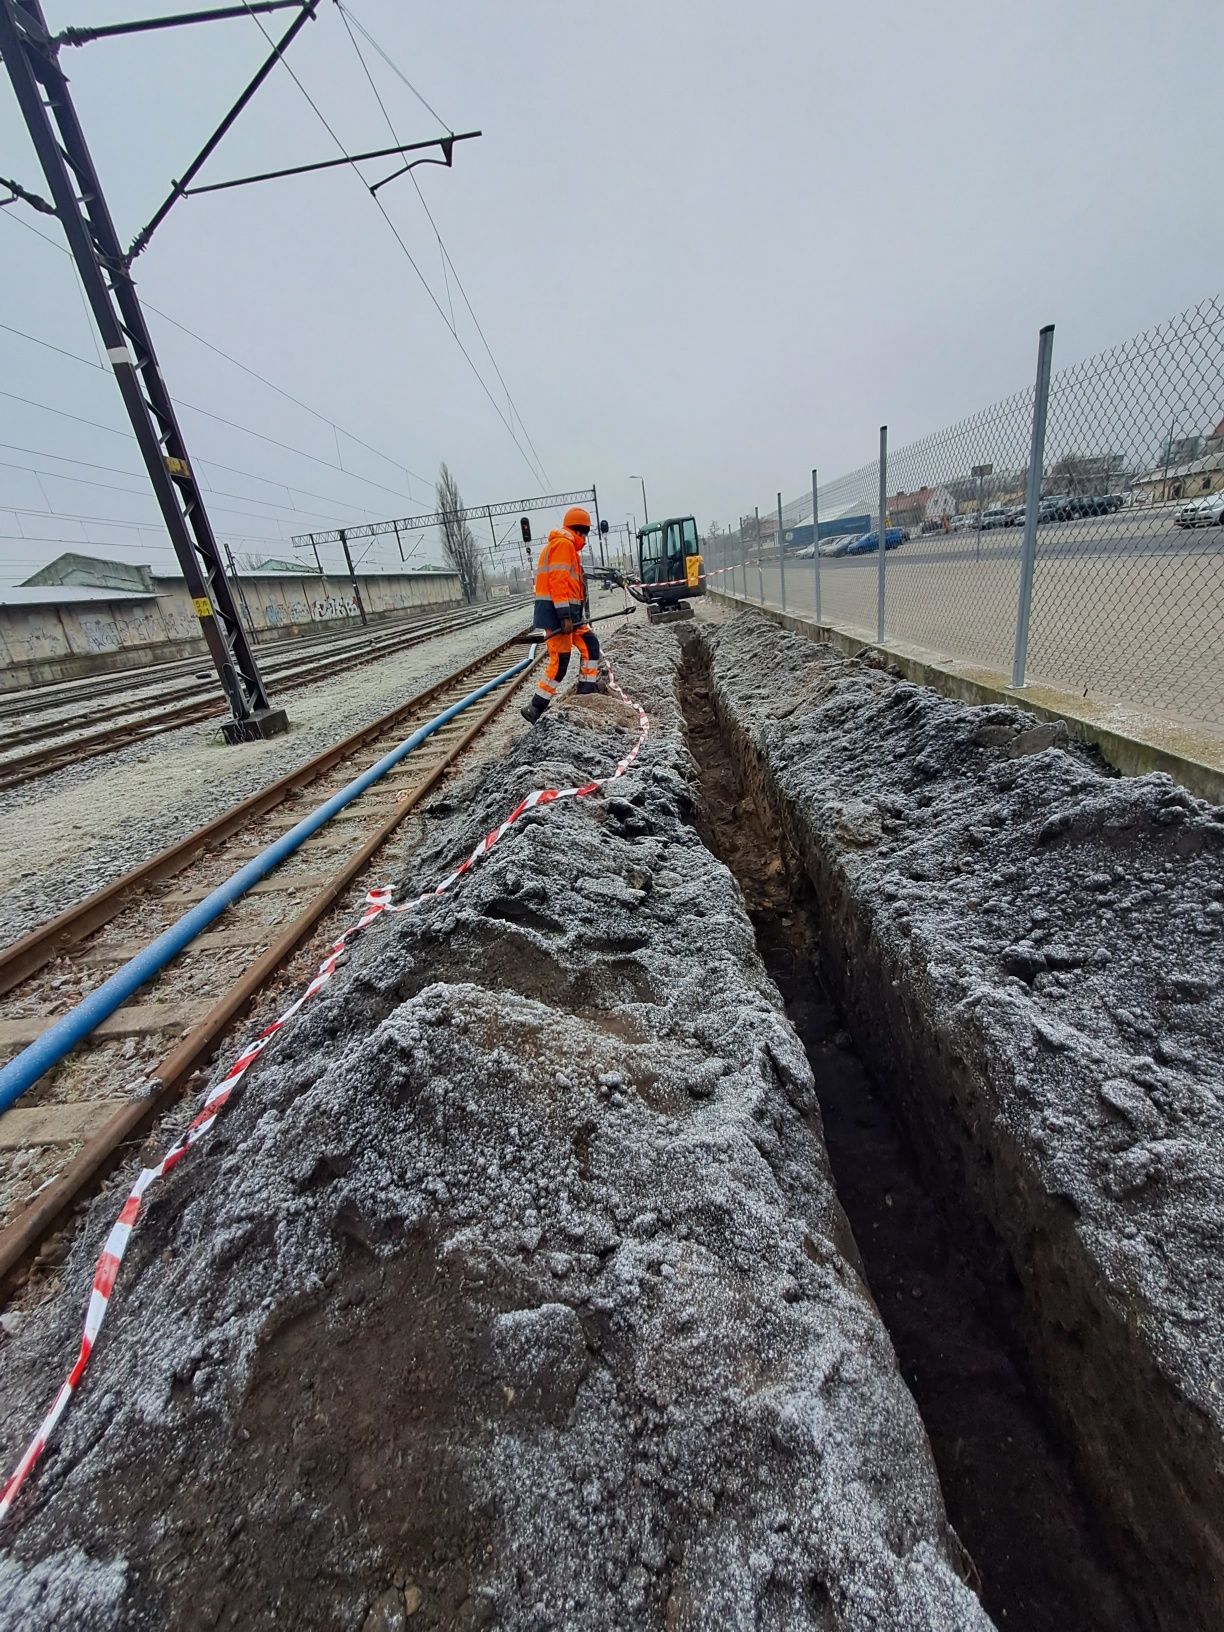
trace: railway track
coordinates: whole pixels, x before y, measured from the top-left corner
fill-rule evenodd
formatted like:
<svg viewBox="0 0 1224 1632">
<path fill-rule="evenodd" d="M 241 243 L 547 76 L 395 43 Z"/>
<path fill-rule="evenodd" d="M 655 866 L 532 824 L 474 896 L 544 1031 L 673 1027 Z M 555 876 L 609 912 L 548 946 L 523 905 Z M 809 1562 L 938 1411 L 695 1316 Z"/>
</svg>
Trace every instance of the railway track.
<svg viewBox="0 0 1224 1632">
<path fill-rule="evenodd" d="M 11 718 L 78 708 L 123 692 L 154 689 L 188 677 L 207 678 L 210 671 L 207 653 L 147 665 L 111 670 L 80 678 L 0 691 L 0 723 Z M 290 658 L 356 649 L 388 635 L 409 631 L 467 611 L 463 604 L 417 608 L 404 616 L 367 626 L 351 625 L 316 635 L 298 635 L 289 640 L 254 641 L 253 645 L 263 667 Z M 501 604 L 515 605 L 520 597 Z"/>
<path fill-rule="evenodd" d="M 0 733 L 0 792 L 59 769 L 181 727 L 224 714 L 226 706 L 210 676 L 202 681 L 194 677 L 168 681 L 159 698 L 131 695 L 82 714 L 78 710 L 70 720 L 41 721 Z M 438 635 L 475 627 L 502 615 L 513 603 L 506 602 L 475 613 L 466 608 L 421 622 L 397 626 L 387 634 L 333 647 L 305 660 L 295 652 L 262 664 L 266 678 L 284 688 L 309 684 L 412 648 Z"/>
<path fill-rule="evenodd" d="M 261 993 L 277 982 L 296 953 L 314 963 L 319 954 L 302 952 L 331 911 L 375 882 L 371 865 L 394 866 L 394 850 L 409 841 L 401 826 L 494 720 L 527 676 L 528 669 L 442 727 L 256 884 L 0 1118 L 0 1288 L 10 1292 L 43 1247 L 42 1263 L 59 1260 L 54 1246 L 44 1246 L 75 1206 L 209 1062 Z M 503 642 L 0 952 L 0 1061 L 10 1058 L 237 869 L 429 720 L 507 669 L 524 649 Z"/>
</svg>

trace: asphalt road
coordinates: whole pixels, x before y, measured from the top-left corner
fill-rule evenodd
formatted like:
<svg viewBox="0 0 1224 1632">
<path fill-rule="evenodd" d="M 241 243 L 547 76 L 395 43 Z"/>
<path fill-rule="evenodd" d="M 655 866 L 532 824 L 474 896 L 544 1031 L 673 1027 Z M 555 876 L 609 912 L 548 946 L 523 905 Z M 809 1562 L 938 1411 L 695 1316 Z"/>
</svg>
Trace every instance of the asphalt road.
<svg viewBox="0 0 1224 1632">
<path fill-rule="evenodd" d="M 1037 559 L 1169 555 L 1217 555 L 1224 552 L 1224 527 L 1179 528 L 1173 525 L 1172 515 L 1156 516 L 1125 510 L 1113 516 L 1086 518 L 1074 522 L 1042 524 L 1037 531 Z M 952 534 L 916 535 L 889 554 L 890 560 L 932 563 L 984 558 L 1019 560 L 1024 530 L 1020 526 L 986 531 L 979 536 L 970 530 Z M 821 570 L 876 564 L 874 552 L 868 556 L 821 559 Z M 812 568 L 812 562 L 787 557 L 787 568 Z"/>
<path fill-rule="evenodd" d="M 1224 527 L 1177 529 L 1172 506 L 1155 513 L 1135 510 L 1039 527 L 1029 651 L 1030 680 L 1224 732 Z M 890 640 L 1005 675 L 1010 672 L 1015 635 L 1022 528 L 983 531 L 979 546 L 975 532 L 917 536 L 886 555 L 887 636 Z M 820 561 L 822 617 L 841 627 L 874 636 L 879 558 L 875 554 Z M 795 611 L 815 611 L 816 563 L 788 556 L 785 565 L 785 602 Z M 777 559 L 747 570 L 747 597 L 779 605 L 783 596 Z M 739 568 L 711 581 L 744 593 Z M 714 569 L 723 564 L 713 553 L 706 565 Z"/>
</svg>

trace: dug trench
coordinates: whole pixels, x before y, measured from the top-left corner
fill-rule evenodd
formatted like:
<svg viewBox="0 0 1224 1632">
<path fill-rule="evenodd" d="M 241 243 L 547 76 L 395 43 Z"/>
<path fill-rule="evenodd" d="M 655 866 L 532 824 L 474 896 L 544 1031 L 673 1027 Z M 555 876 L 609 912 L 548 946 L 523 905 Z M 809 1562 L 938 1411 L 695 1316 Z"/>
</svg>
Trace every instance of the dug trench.
<svg viewBox="0 0 1224 1632">
<path fill-rule="evenodd" d="M 829 1170 L 813 1068 L 868 1091 L 841 1050 L 807 1057 L 766 969 L 735 878 L 700 838 L 699 722 L 686 732 L 675 633 L 625 628 L 609 644 L 624 685 L 652 717 L 644 753 L 616 785 L 532 809 L 456 888 L 370 930 L 330 984 L 259 1061 L 208 1140 L 149 1196 L 87 1378 L 0 1539 L 0 1626 L 406 1632 L 495 1626 L 509 1632 L 988 1632 L 913 1396 L 905 1381 L 863 1273 L 872 1230 L 856 1244 Z M 1188 968 L 1219 958 L 1219 826 L 1156 782 L 1104 809 L 1124 823 L 1117 851 L 1143 886 L 1082 884 L 1095 913 L 1130 917 L 1138 976 L 1097 975 L 1083 1016 L 1057 892 L 1043 885 L 1040 910 L 1008 870 L 1018 847 L 1079 830 L 1068 801 L 1098 793 L 1100 774 L 1060 753 L 1023 760 L 967 740 L 981 728 L 1032 743 L 1015 721 L 981 721 L 749 618 L 709 646 L 725 744 L 763 797 L 775 777 L 791 843 L 808 808 L 825 834 L 854 833 L 837 855 L 910 932 L 868 937 L 813 843 L 801 859 L 822 911 L 802 919 L 875 1076 L 902 1100 L 932 1103 L 923 1164 L 943 1145 L 998 1185 L 996 1207 L 964 1207 L 966 1257 L 987 1308 L 1007 1282 L 994 1259 L 1017 1264 L 1020 1346 L 1048 1407 L 1068 1369 L 1040 1352 L 1033 1286 L 1047 1288 L 1085 1383 L 1063 1422 L 1098 1513 L 1134 1505 L 1133 1615 L 1054 1452 L 1031 1458 L 1047 1484 L 1015 1495 L 1014 1523 L 1047 1501 L 1075 1540 L 1023 1529 L 1035 1576 L 1066 1569 L 1061 1592 L 1001 1602 L 996 1626 L 1198 1629 L 1220 1624 L 1209 1555 L 1218 1523 L 1213 1363 L 1220 1352 L 1219 1118 L 1206 1083 L 1224 1026 L 1213 984 Z M 613 698 L 567 699 L 432 803 L 403 897 L 442 877 L 531 790 L 589 787 L 629 750 L 639 717 Z M 1031 1096 L 1056 1089 L 1032 1133 L 996 1117 L 1002 1131 L 1092 1151 L 1092 1168 L 1047 1176 L 1050 1251 L 1024 1246 L 1003 1205 L 1037 1216 L 1022 1165 L 960 1135 L 938 1089 L 954 1081 L 971 1121 L 976 1079 L 953 1059 L 934 1077 L 927 1015 L 958 1059 L 986 1013 L 1012 1072 Z M 74 1354 L 96 1253 L 122 1197 L 99 1197 L 64 1267 L 64 1292 L 5 1335 L 0 1354 L 0 1452 L 11 1467 Z M 1002 922 L 943 949 L 923 935 L 960 892 L 979 898 L 987 864 Z M 948 1329 L 971 1356 L 960 1392 L 987 1391 L 1009 1353 L 983 1323 Z M 1066 1071 L 1102 1001 L 1147 1053 L 1102 1044 L 1088 1081 Z M 937 1247 L 922 1279 L 901 1279 L 911 1319 L 951 1284 Z M 1020 1409 L 1005 1418 L 980 1484 L 1011 1476 Z M 1008 964 L 968 989 L 956 958 L 989 941 Z M 1100 1339 L 1121 1262 L 1136 1279 L 1118 1332 Z M 1006 1573 L 979 1534 L 973 1541 L 987 1593 L 1003 1593 Z M 916 1193 L 899 1173 L 887 1183 L 918 1234 Z M 1159 1037 L 1139 985 L 1161 968 Z M 940 1003 L 980 989 L 993 996 L 949 1020 Z M 1114 1406 L 1140 1475 L 1117 1448 L 1102 1407 Z M 883 767 L 904 787 L 854 801 Z M 911 935 L 928 986 L 907 985 Z M 1005 1037 L 999 1015 L 1025 1017 L 1024 1038 Z M 881 1133 L 873 1171 L 899 1159 Z M 897 1037 L 894 1081 L 878 1041 Z M 942 1174 L 937 1196 L 974 1193 Z M 877 983 L 885 939 L 896 956 Z"/>
<path fill-rule="evenodd" d="M 1224 1625 L 1224 1422 L 1220 1408 L 1224 1309 L 1224 816 L 1161 775 L 1116 779 L 1059 731 L 1012 706 L 970 707 L 911 684 L 877 664 L 845 659 L 752 613 L 685 633 L 685 692 L 693 751 L 704 763 L 708 838 L 740 875 L 765 956 L 809 1051 L 839 1195 L 933 1444 L 951 1515 L 981 1570 L 984 1598 L 1003 1624 L 1155 1628 L 1183 1632 Z"/>
<path fill-rule="evenodd" d="M 759 956 L 738 889 L 695 831 L 697 784 L 677 697 L 678 648 L 671 633 L 627 629 L 610 642 L 623 683 L 652 716 L 646 750 L 615 787 L 533 808 L 450 895 L 430 894 L 356 943 L 338 976 L 259 1062 L 213 1134 L 147 1200 L 88 1377 L 0 1540 L 0 1627 L 309 1629 L 313 1632 L 466 1632 L 492 1625 L 510 1632 L 989 1632 L 959 1540 L 949 1526 L 921 1423 L 862 1277 L 813 1114 L 811 1070 Z M 432 804 L 405 894 L 442 876 L 531 789 L 585 787 L 625 755 L 640 729 L 637 711 L 597 696 L 566 700 Z M 4 1337 L 0 1369 L 0 1448 L 11 1465 L 74 1350 L 93 1260 L 118 1198 L 102 1198 L 65 1267 L 66 1291 Z"/>
<path fill-rule="evenodd" d="M 1015 1298 L 1014 1281 L 1001 1271 L 1006 1254 L 974 1251 L 982 1230 L 966 1223 L 957 1198 L 925 1174 L 883 1080 L 865 1067 L 828 991 L 820 966 L 820 906 L 736 733 L 715 706 L 707 647 L 698 636 L 688 638 L 681 678 L 689 744 L 700 774 L 702 838 L 733 872 L 743 892 L 761 955 L 811 1062 L 822 1128 L 838 1195 L 858 1244 L 865 1275 L 926 1428 L 952 1523 L 975 1563 L 978 1594 L 997 1625 L 1028 1629 L 1075 1627 L 1078 1632 L 1136 1632 L 1147 1624 L 1109 1558 L 1096 1516 L 1077 1483 L 1058 1433 L 1045 1421 L 1025 1375 L 1021 1342 L 1007 1313 Z"/>
</svg>

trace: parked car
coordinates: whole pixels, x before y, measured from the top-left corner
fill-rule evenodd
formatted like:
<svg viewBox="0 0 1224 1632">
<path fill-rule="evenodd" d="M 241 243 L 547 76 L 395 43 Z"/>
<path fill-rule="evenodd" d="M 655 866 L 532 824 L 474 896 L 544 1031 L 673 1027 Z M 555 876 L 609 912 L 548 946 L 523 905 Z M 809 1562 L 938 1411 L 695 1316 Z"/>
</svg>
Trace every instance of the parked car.
<svg viewBox="0 0 1224 1632">
<path fill-rule="evenodd" d="M 1039 524 L 1047 522 L 1071 519 L 1077 512 L 1074 506 L 1074 501 L 1064 494 L 1042 496 L 1039 502 L 1037 519 Z"/>
<path fill-rule="evenodd" d="M 821 541 L 819 548 L 819 553 L 822 558 L 839 558 L 845 555 L 855 540 L 856 535 L 849 534 L 845 535 L 837 535 Z"/>
<path fill-rule="evenodd" d="M 1009 513 L 1007 507 L 994 507 L 986 509 L 982 514 L 981 526 L 984 531 L 1002 527 L 1007 525 L 1007 517 Z"/>
<path fill-rule="evenodd" d="M 976 524 L 976 516 L 972 513 L 955 515 L 951 520 L 951 530 L 955 532 L 973 529 Z"/>
<path fill-rule="evenodd" d="M 1224 525 L 1224 490 L 1204 495 L 1183 505 L 1177 512 L 1174 518 L 1175 526 L 1186 527 Z"/>
<path fill-rule="evenodd" d="M 879 536 L 877 531 L 862 534 L 852 540 L 846 552 L 847 555 L 854 556 L 878 552 Z M 885 551 L 894 549 L 908 540 L 909 535 L 906 530 L 898 528 L 886 528 L 884 533 Z"/>
<path fill-rule="evenodd" d="M 1009 527 L 1023 524 L 1025 513 L 1025 504 L 1009 506 L 1006 510 L 1003 525 Z"/>
<path fill-rule="evenodd" d="M 794 551 L 794 558 L 800 560 L 805 560 L 814 558 L 817 547 L 815 543 L 802 546 Z"/>
</svg>

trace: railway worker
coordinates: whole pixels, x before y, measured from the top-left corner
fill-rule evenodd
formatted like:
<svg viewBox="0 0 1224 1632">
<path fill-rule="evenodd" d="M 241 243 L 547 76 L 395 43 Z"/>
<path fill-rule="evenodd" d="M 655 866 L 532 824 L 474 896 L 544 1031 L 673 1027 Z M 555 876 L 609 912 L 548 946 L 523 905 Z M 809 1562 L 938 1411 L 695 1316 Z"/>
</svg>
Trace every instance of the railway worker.
<svg viewBox="0 0 1224 1632">
<path fill-rule="evenodd" d="M 551 531 L 539 557 L 534 588 L 534 627 L 547 635 L 548 662 L 530 703 L 520 711 L 529 722 L 535 724 L 552 701 L 567 671 L 572 649 L 577 646 L 580 664 L 577 694 L 594 693 L 598 687 L 600 646 L 587 620 L 587 592 L 581 556 L 591 529 L 591 517 L 585 508 L 573 507 L 566 511 L 561 528 Z"/>
</svg>

